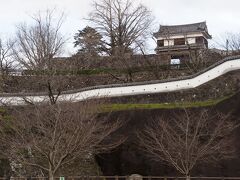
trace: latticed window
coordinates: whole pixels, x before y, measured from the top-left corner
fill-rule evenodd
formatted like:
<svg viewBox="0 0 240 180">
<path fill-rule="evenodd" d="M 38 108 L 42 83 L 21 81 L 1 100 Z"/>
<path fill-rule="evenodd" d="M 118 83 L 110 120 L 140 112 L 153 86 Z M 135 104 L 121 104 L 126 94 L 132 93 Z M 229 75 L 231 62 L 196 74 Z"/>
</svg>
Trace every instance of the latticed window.
<svg viewBox="0 0 240 180">
<path fill-rule="evenodd" d="M 203 44 L 204 42 L 204 38 L 202 37 L 197 37 L 196 39 L 196 43 L 199 44 Z"/>
<path fill-rule="evenodd" d="M 160 47 L 164 46 L 164 40 L 159 40 L 157 41 L 158 47 Z"/>
<path fill-rule="evenodd" d="M 174 45 L 185 45 L 185 39 L 183 38 L 177 38 L 179 39 L 174 39 Z"/>
</svg>

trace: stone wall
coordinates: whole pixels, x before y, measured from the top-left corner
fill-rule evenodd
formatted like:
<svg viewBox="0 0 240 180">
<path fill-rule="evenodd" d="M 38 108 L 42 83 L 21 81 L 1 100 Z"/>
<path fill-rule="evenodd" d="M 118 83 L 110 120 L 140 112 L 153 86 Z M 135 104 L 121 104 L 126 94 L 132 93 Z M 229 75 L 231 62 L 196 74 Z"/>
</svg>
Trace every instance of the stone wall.
<svg viewBox="0 0 240 180">
<path fill-rule="evenodd" d="M 56 58 L 54 62 L 54 66 L 58 69 L 71 69 L 75 70 L 82 69 L 106 68 L 120 69 L 132 67 L 140 67 L 153 66 L 170 65 L 171 53 L 161 53 L 163 54 L 137 55 L 133 55 L 117 56 L 113 57 L 107 56 L 92 57 L 81 55 L 82 56 L 76 55 L 69 58 Z M 187 51 L 188 54 L 191 53 L 191 60 L 192 62 L 196 60 L 201 58 L 203 62 L 209 62 L 213 63 L 222 59 L 222 56 L 219 54 L 210 50 L 205 50 L 207 51 L 202 52 L 202 54 L 198 56 L 191 51 Z"/>
</svg>

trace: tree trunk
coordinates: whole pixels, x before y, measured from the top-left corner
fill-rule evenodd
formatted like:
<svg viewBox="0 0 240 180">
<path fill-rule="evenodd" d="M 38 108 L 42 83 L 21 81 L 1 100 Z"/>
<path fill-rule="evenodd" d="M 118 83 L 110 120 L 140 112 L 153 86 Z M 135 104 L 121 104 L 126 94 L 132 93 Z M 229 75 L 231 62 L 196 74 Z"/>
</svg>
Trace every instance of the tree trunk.
<svg viewBox="0 0 240 180">
<path fill-rule="evenodd" d="M 49 170 L 49 180 L 54 180 L 54 174 L 52 170 Z"/>
<path fill-rule="evenodd" d="M 190 180 L 190 178 L 191 180 L 190 175 L 186 175 L 186 180 Z"/>
</svg>

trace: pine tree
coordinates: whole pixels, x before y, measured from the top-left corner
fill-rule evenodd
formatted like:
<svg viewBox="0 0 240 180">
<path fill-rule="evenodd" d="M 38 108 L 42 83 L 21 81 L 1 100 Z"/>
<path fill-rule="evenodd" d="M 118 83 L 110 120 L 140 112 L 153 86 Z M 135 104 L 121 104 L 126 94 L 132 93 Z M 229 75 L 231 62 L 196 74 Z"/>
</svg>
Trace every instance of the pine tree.
<svg viewBox="0 0 240 180">
<path fill-rule="evenodd" d="M 92 56 L 96 56 L 100 54 L 101 53 L 103 48 L 102 37 L 94 28 L 87 26 L 82 30 L 79 30 L 78 33 L 76 33 L 74 37 L 75 41 L 74 43 L 74 47 L 79 47 L 78 52 L 78 54 L 84 54 Z"/>
</svg>

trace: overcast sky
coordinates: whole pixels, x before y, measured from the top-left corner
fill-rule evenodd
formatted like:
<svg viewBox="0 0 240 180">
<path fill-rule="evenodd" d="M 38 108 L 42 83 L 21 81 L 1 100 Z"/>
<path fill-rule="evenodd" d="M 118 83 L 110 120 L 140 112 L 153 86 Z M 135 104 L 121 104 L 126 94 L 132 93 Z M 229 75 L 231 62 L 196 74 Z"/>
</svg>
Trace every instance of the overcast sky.
<svg viewBox="0 0 240 180">
<path fill-rule="evenodd" d="M 212 44 L 219 41 L 220 37 L 224 35 L 227 32 L 233 32 L 235 33 L 240 32 L 240 0 L 135 0 L 136 3 L 140 2 L 148 7 L 152 12 L 153 16 L 155 16 L 156 28 L 161 24 L 167 25 L 193 23 L 203 21 L 207 22 L 209 32 L 213 37 Z M 66 13 L 66 19 L 61 32 L 70 38 L 65 55 L 73 53 L 72 43 L 73 39 L 72 38 L 78 29 L 84 28 L 88 23 L 84 20 L 92 9 L 91 4 L 91 0 L 0 0 L 0 37 L 4 38 L 13 37 L 16 25 L 22 22 L 31 22 L 31 18 L 29 16 L 36 12 L 36 11 L 56 8 Z M 151 53 L 154 48 L 154 42 L 149 41 L 149 49 Z"/>
</svg>

